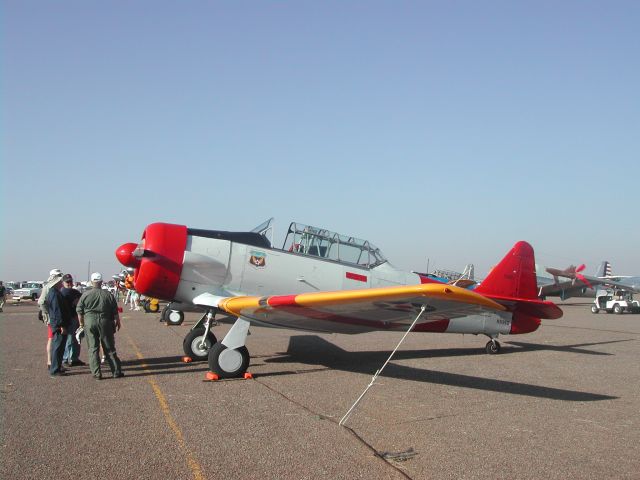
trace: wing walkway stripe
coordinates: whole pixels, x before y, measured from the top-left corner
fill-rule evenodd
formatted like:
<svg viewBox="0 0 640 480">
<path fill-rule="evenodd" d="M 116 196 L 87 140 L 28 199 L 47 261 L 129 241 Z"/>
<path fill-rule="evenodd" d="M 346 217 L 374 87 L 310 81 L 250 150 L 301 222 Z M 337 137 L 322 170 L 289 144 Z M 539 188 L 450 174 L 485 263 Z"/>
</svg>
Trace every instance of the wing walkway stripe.
<svg viewBox="0 0 640 480">
<path fill-rule="evenodd" d="M 180 449 L 184 454 L 186 458 L 186 462 L 195 480 L 205 480 L 205 477 L 199 464 L 188 448 L 182 432 L 172 415 L 167 401 L 161 389 L 155 380 L 155 376 L 151 375 L 147 380 L 151 387 L 158 401 L 161 410 L 167 423 L 173 432 L 178 442 Z M 128 340 L 136 354 L 145 372 L 152 374 L 153 373 L 149 368 L 149 365 L 144 362 L 144 357 L 131 337 L 127 335 Z"/>
</svg>

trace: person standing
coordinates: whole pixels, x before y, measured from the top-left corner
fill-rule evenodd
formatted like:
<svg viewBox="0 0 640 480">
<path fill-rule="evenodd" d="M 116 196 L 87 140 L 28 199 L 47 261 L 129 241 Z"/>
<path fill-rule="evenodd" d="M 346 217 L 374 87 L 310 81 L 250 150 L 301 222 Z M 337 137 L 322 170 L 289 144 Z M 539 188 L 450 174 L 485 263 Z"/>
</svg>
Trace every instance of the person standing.
<svg viewBox="0 0 640 480">
<path fill-rule="evenodd" d="M 47 370 L 49 370 L 51 365 L 51 350 L 52 340 L 54 336 L 49 324 L 49 315 L 46 300 L 52 284 L 51 282 L 56 279 L 62 277 L 62 273 L 60 269 L 51 269 L 49 275 L 48 279 L 43 288 L 41 294 L 38 300 L 38 304 L 40 308 L 41 319 L 47 328 L 48 334 L 46 346 L 47 364 Z"/>
<path fill-rule="evenodd" d="M 79 366 L 86 364 L 79 359 L 80 350 L 81 348 L 80 344 L 76 338 L 75 333 L 79 326 L 78 317 L 76 311 L 77 304 L 82 294 L 73 287 L 74 283 L 71 274 L 66 274 L 62 277 L 63 287 L 60 291 L 66 302 L 68 307 L 71 312 L 71 322 L 69 326 L 69 333 L 64 351 L 63 360 L 63 365 L 68 366 Z"/>
<path fill-rule="evenodd" d="M 62 364 L 63 355 L 67 339 L 68 330 L 71 320 L 71 312 L 66 301 L 60 291 L 62 287 L 62 277 L 60 276 L 49 282 L 49 291 L 44 303 L 46 304 L 49 318 L 49 326 L 53 335 L 51 343 L 51 365 L 49 371 L 50 376 L 54 378 L 65 374 Z"/>
<path fill-rule="evenodd" d="M 5 303 L 6 295 L 6 288 L 3 284 L 3 281 L 0 281 L 0 312 L 3 312 L 3 308 Z"/>
<path fill-rule="evenodd" d="M 90 275 L 93 288 L 83 293 L 78 302 L 76 309 L 80 327 L 84 328 L 88 346 L 89 365 L 94 378 L 101 380 L 102 376 L 100 366 L 99 347 L 102 346 L 113 376 L 117 378 L 124 376 L 121 367 L 121 362 L 116 353 L 114 331 L 121 328 L 117 304 L 112 294 L 107 290 L 102 289 L 102 275 L 97 272 Z"/>
</svg>

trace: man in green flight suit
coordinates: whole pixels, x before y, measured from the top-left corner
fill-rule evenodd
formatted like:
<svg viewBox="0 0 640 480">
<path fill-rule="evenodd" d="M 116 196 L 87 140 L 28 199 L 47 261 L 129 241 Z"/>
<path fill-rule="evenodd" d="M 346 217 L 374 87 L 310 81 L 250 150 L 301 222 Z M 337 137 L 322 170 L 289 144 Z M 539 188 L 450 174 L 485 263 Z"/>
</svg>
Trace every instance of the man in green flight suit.
<svg viewBox="0 0 640 480">
<path fill-rule="evenodd" d="M 80 327 L 84 329 L 87 339 L 90 368 L 94 378 L 101 380 L 102 376 L 100 368 L 99 348 L 101 343 L 114 379 L 124 376 L 121 367 L 121 363 L 116 353 L 114 331 L 120 329 L 121 325 L 116 301 L 113 295 L 107 290 L 102 288 L 102 275 L 96 272 L 91 275 L 91 280 L 93 288 L 83 293 L 78 302 L 76 309 Z"/>
</svg>

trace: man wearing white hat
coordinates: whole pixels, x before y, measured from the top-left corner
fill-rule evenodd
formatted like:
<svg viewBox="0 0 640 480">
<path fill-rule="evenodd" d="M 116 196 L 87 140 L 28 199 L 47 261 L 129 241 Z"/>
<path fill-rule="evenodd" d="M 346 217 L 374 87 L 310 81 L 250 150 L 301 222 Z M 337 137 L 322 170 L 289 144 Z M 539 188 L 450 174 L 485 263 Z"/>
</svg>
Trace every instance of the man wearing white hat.
<svg viewBox="0 0 640 480">
<path fill-rule="evenodd" d="M 68 330 L 72 316 L 72 311 L 60 292 L 62 285 L 62 275 L 48 282 L 49 290 L 45 302 L 48 311 L 49 319 L 49 328 L 53 335 L 51 343 L 51 364 L 49 372 L 51 377 L 54 378 L 65 374 L 65 370 L 62 367 L 62 362 L 67 339 Z"/>
<path fill-rule="evenodd" d="M 48 279 L 43 288 L 40 296 L 38 302 L 42 319 L 48 330 L 48 337 L 46 345 L 47 361 L 47 369 L 50 370 L 51 360 L 51 344 L 54 336 L 49 324 L 49 318 L 48 307 L 46 303 L 46 299 L 52 285 L 51 281 L 62 278 L 62 273 L 60 269 L 55 268 L 50 270 Z"/>
<path fill-rule="evenodd" d="M 111 369 L 113 377 L 118 378 L 124 376 L 121 367 L 121 362 L 116 353 L 114 331 L 121 328 L 117 304 L 113 295 L 107 290 L 102 289 L 102 275 L 97 272 L 90 275 L 93 288 L 83 293 L 78 302 L 76 309 L 80 327 L 84 329 L 87 339 L 90 368 L 94 378 L 101 380 L 102 376 L 100 368 L 99 348 L 102 343 L 104 353 Z"/>
</svg>

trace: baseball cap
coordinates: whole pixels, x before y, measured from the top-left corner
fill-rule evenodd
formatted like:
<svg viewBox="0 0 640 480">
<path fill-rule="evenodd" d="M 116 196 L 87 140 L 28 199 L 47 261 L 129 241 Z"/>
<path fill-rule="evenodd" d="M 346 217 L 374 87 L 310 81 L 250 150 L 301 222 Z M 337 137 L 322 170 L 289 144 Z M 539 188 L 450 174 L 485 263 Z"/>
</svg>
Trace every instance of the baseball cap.
<svg viewBox="0 0 640 480">
<path fill-rule="evenodd" d="M 71 274 L 65 274 L 62 278 L 63 282 L 68 282 L 73 281 L 73 276 L 72 278 Z"/>
<path fill-rule="evenodd" d="M 102 277 L 101 273 L 97 272 L 95 272 L 91 274 L 91 281 L 94 282 L 100 282 L 102 281 Z"/>
</svg>

